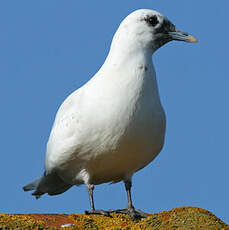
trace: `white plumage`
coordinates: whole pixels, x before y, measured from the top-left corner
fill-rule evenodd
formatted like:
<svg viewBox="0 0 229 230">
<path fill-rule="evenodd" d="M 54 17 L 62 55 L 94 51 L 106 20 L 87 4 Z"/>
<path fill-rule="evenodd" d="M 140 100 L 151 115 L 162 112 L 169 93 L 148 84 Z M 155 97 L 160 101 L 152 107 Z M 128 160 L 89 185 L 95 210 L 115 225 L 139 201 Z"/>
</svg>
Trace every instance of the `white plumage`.
<svg viewBox="0 0 229 230">
<path fill-rule="evenodd" d="M 168 41 L 175 40 L 195 41 L 194 37 L 176 30 L 174 25 L 158 12 L 150 10 L 137 10 L 123 20 L 113 39 L 109 54 L 104 64 L 91 80 L 82 87 L 71 94 L 63 103 L 57 113 L 47 146 L 45 165 L 45 174 L 39 179 L 24 187 L 25 190 L 36 190 L 33 194 L 38 197 L 45 193 L 55 195 L 64 192 L 73 185 L 85 184 L 88 186 L 92 209 L 91 213 L 98 213 L 107 214 L 103 211 L 99 212 L 94 211 L 93 192 L 93 186 L 100 183 L 125 181 L 127 192 L 130 191 L 132 174 L 149 164 L 158 154 L 163 147 L 165 132 L 165 114 L 160 101 L 155 72 L 152 62 L 152 56 L 153 52 Z M 132 206 L 130 192 L 128 196 L 129 205 L 126 210 L 134 217 L 141 215 Z"/>
</svg>

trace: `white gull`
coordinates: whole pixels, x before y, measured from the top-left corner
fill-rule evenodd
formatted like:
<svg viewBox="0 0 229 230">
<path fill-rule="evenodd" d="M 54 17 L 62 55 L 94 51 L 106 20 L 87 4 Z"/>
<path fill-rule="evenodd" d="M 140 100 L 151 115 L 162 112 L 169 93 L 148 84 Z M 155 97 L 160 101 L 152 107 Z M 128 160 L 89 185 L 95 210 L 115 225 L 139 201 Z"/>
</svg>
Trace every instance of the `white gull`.
<svg viewBox="0 0 229 230">
<path fill-rule="evenodd" d="M 45 173 L 39 178 L 24 187 L 24 191 L 35 190 L 33 194 L 37 198 L 46 193 L 50 195 L 56 195 L 64 192 L 74 185 L 85 184 L 88 189 L 91 207 L 91 211 L 85 211 L 89 214 L 100 214 L 109 215 L 109 211 L 95 210 L 93 196 L 94 185 L 110 182 L 124 181 L 128 199 L 128 207 L 117 211 L 130 214 L 132 218 L 145 217 L 144 213 L 134 208 L 131 198 L 131 182 L 133 174 L 147 165 L 157 156 L 163 147 L 165 134 L 166 118 L 160 100 L 154 67 L 152 63 L 152 54 L 163 45 L 172 40 L 178 40 L 190 42 L 197 42 L 193 36 L 177 30 L 175 26 L 163 15 L 153 10 L 142 9 L 133 12 L 123 20 L 113 38 L 109 54 L 101 68 L 90 81 L 69 96 L 60 107 L 57 113 L 47 146 L 45 165 Z"/>
</svg>

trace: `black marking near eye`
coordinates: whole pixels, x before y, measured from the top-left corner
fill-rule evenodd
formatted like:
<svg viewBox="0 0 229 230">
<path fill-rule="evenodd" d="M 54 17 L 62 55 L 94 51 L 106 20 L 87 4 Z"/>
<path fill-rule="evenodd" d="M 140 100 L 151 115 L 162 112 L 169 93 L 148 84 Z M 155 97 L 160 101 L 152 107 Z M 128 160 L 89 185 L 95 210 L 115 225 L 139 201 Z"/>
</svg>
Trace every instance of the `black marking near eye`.
<svg viewBox="0 0 229 230">
<path fill-rule="evenodd" d="M 156 33 L 164 33 L 164 34 L 168 32 L 174 32 L 176 29 L 174 25 L 167 19 L 164 19 L 160 26 L 160 28 L 159 26 L 156 30 Z"/>
<path fill-rule="evenodd" d="M 157 16 L 155 15 L 153 16 L 148 16 L 145 20 L 146 22 L 152 26 L 156 26 L 159 22 Z"/>
</svg>

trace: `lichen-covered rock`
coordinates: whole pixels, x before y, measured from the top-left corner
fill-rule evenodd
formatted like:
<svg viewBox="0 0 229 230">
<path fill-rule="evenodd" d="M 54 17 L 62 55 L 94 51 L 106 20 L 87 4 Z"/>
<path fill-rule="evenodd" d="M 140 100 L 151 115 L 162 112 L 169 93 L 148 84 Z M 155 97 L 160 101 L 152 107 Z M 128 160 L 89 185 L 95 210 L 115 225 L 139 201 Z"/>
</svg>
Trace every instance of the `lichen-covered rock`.
<svg viewBox="0 0 229 230">
<path fill-rule="evenodd" d="M 149 230 L 197 230 L 203 229 L 204 230 L 229 230 L 229 226 L 227 225 L 211 213 L 203 209 L 194 207 L 181 207 L 155 214 L 151 214 L 148 218 L 132 221 L 129 216 L 122 214 L 111 214 L 112 217 L 108 217 L 97 215 L 70 214 L 72 215 L 59 214 L 0 214 L 0 230 L 9 229 L 33 229 L 37 230 L 46 229 L 84 229 L 97 230 L 101 229 L 108 230 L 119 230 L 123 229 L 128 230 L 138 230 L 142 229 Z"/>
</svg>

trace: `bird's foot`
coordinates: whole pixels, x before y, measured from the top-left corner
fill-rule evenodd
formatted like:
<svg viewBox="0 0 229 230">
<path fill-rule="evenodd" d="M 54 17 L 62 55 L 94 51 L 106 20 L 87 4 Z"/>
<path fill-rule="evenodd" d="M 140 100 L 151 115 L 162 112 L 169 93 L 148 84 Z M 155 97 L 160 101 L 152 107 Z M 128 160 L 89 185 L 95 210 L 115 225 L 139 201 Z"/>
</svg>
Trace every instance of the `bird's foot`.
<svg viewBox="0 0 229 230">
<path fill-rule="evenodd" d="M 109 211 L 99 210 L 89 210 L 91 211 L 86 210 L 85 213 L 87 215 L 95 214 L 99 215 L 103 215 L 108 217 L 112 217 L 111 216 Z"/>
<path fill-rule="evenodd" d="M 142 211 L 138 209 L 136 209 L 133 207 L 128 207 L 124 209 L 110 210 L 109 211 L 109 212 L 125 214 L 128 214 L 131 218 L 133 220 L 144 218 L 147 218 L 148 216 L 147 214 Z"/>
</svg>

